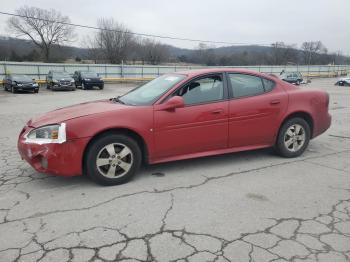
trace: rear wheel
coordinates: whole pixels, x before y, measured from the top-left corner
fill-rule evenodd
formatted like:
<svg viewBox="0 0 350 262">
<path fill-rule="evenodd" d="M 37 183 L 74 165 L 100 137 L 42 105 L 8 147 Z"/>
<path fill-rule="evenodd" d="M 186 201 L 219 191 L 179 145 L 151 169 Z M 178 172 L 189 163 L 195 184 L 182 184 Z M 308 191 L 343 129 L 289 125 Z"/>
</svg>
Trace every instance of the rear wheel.
<svg viewBox="0 0 350 262">
<path fill-rule="evenodd" d="M 305 150 L 308 146 L 311 134 L 310 127 L 308 123 L 302 118 L 296 117 L 297 118 L 292 118 L 286 121 L 281 128 L 278 135 L 276 146 L 277 151 L 281 156 L 289 158 L 300 156 Z"/>
<path fill-rule="evenodd" d="M 136 141 L 127 136 L 119 134 L 106 134 L 91 143 L 88 149 L 85 160 L 85 170 L 88 176 L 98 183 L 104 185 L 115 185 L 125 183 L 129 181 L 132 178 L 139 168 L 141 163 L 141 151 Z"/>
</svg>

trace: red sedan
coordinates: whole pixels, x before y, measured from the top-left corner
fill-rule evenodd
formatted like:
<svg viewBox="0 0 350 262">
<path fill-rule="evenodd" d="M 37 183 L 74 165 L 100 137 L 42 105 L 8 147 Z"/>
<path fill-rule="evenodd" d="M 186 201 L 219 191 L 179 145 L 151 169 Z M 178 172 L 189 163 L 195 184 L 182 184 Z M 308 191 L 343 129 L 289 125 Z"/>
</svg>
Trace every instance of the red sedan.
<svg viewBox="0 0 350 262">
<path fill-rule="evenodd" d="M 331 117 L 328 111 L 329 95 L 324 91 L 299 88 L 272 76 L 252 71 L 231 69 L 205 69 L 163 75 L 135 89 L 120 97 L 75 105 L 50 112 L 28 122 L 21 132 L 18 141 L 18 148 L 21 156 L 40 172 L 66 176 L 86 174 L 98 183 L 106 185 L 121 184 L 131 179 L 142 163 L 157 163 L 254 149 L 272 147 L 283 157 L 296 157 L 302 154 L 308 145 L 309 140 L 323 133 L 330 127 Z"/>
</svg>

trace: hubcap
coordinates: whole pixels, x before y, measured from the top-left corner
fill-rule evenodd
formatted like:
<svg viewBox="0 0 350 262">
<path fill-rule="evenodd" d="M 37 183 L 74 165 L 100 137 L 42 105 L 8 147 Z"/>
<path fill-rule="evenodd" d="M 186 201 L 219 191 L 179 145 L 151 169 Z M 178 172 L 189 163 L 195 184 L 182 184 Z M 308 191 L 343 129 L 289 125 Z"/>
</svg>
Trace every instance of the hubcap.
<svg viewBox="0 0 350 262">
<path fill-rule="evenodd" d="M 110 178 L 119 178 L 125 175 L 130 169 L 133 163 L 133 154 L 129 147 L 123 144 L 119 143 L 113 143 L 107 145 L 101 149 L 97 155 L 96 164 L 97 168 L 101 175 Z"/>
<path fill-rule="evenodd" d="M 286 149 L 292 152 L 295 152 L 301 149 L 303 146 L 305 142 L 305 132 L 304 128 L 300 125 L 298 124 L 294 124 L 288 128 L 284 136 L 284 142 Z"/>
</svg>

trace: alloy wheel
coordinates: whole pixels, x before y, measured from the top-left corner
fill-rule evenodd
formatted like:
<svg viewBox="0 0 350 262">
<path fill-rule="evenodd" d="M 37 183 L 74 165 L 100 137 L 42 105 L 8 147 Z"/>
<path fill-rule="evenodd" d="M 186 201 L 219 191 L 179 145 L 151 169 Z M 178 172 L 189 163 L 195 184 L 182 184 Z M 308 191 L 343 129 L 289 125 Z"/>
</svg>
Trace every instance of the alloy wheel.
<svg viewBox="0 0 350 262">
<path fill-rule="evenodd" d="M 294 124 L 290 126 L 285 133 L 284 138 L 284 144 L 287 150 L 291 152 L 296 152 L 302 148 L 304 144 L 306 139 L 305 130 L 302 125 L 296 124 Z"/>
<path fill-rule="evenodd" d="M 119 178 L 123 176 L 128 173 L 133 164 L 133 154 L 130 148 L 124 144 L 118 143 L 113 143 L 105 146 L 101 149 L 97 155 L 96 162 L 96 166 L 99 173 L 105 177 L 110 178 Z"/>
</svg>

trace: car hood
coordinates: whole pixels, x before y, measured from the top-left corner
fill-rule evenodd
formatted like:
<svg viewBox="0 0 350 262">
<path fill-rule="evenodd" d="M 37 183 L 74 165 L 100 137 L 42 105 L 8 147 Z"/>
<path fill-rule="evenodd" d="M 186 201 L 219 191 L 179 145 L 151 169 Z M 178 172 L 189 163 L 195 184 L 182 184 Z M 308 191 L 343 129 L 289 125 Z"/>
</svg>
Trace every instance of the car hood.
<svg viewBox="0 0 350 262">
<path fill-rule="evenodd" d="M 32 119 L 26 124 L 32 127 L 36 127 L 64 122 L 68 120 L 85 116 L 95 114 L 101 113 L 109 111 L 119 110 L 128 106 L 108 100 L 100 100 L 98 101 L 88 102 L 66 107 L 55 110 L 44 114 L 38 117 Z"/>
<path fill-rule="evenodd" d="M 75 79 L 71 78 L 53 78 L 54 80 L 61 81 L 72 81 Z"/>
<path fill-rule="evenodd" d="M 31 82 L 27 81 L 13 81 L 16 82 L 18 84 L 24 84 L 25 85 L 34 84 L 34 83 L 32 80 Z"/>
<path fill-rule="evenodd" d="M 102 79 L 100 78 L 95 78 L 85 77 L 82 79 L 87 80 L 85 79 L 90 79 L 90 81 L 102 81 Z"/>
</svg>

